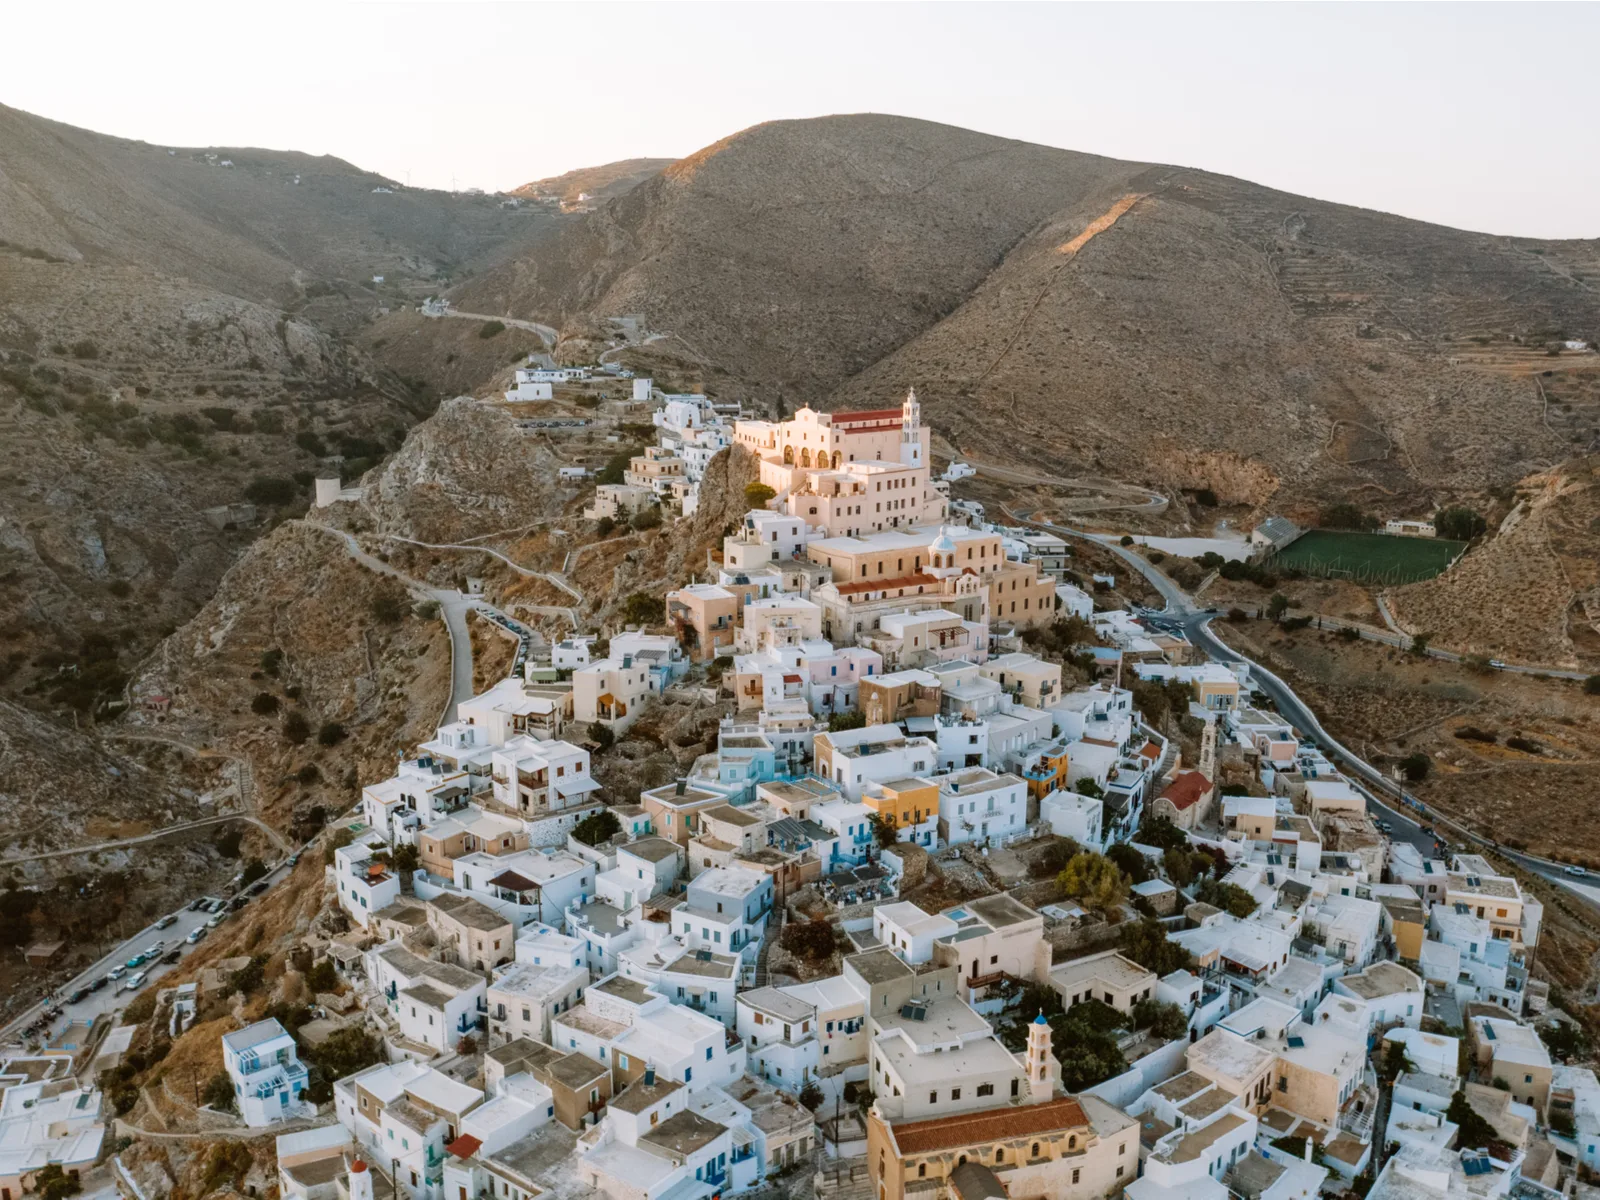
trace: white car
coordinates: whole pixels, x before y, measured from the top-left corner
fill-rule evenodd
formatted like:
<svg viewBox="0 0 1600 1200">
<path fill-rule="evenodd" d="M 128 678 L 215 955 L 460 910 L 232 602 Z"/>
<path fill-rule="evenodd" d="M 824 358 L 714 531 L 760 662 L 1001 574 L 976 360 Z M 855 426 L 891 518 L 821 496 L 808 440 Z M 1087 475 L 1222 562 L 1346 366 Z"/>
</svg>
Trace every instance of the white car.
<svg viewBox="0 0 1600 1200">
<path fill-rule="evenodd" d="M 127 973 L 127 969 L 123 964 L 118 964 L 111 969 L 107 974 L 107 978 L 114 981 L 122 978 Z"/>
<path fill-rule="evenodd" d="M 139 990 L 147 980 L 147 973 L 143 971 L 139 971 L 129 976 L 123 984 L 120 990 L 131 993 Z"/>
<path fill-rule="evenodd" d="M 207 929 L 204 925 L 192 931 L 186 938 L 187 943 L 194 945 L 201 941 L 207 935 Z"/>
<path fill-rule="evenodd" d="M 1586 872 L 1584 868 L 1577 866 L 1570 866 L 1565 869 L 1565 875 L 1576 877 L 1586 877 Z"/>
</svg>

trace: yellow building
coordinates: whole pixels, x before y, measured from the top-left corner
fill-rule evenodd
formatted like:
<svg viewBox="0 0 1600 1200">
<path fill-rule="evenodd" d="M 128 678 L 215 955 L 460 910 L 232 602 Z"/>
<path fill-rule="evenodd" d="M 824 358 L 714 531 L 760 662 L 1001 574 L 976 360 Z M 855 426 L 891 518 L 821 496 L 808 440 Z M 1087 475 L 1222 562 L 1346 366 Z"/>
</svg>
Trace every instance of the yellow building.
<svg viewBox="0 0 1600 1200">
<path fill-rule="evenodd" d="M 939 789 L 936 783 L 918 777 L 903 777 L 877 785 L 876 795 L 872 794 L 874 789 L 863 789 L 861 802 L 888 825 L 897 829 L 918 825 L 937 816 L 939 811 Z"/>
</svg>

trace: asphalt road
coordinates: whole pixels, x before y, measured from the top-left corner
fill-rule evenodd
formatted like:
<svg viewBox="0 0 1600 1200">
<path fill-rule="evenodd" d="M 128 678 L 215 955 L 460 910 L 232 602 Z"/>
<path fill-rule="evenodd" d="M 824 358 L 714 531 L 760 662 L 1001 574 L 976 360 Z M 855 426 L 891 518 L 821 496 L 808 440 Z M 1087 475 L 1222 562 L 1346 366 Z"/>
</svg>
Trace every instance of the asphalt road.
<svg viewBox="0 0 1600 1200">
<path fill-rule="evenodd" d="M 120 990 L 134 970 L 127 971 L 121 979 L 112 981 L 76 1004 L 64 1004 L 65 998 L 78 988 L 89 984 L 159 941 L 163 943 L 163 954 L 177 946 L 185 957 L 196 948 L 185 942 L 188 934 L 212 919 L 213 914 L 190 911 L 186 906 L 172 914 L 177 919 L 167 929 L 157 929 L 154 922 L 139 930 L 63 987 L 57 993 L 62 1015 L 51 1022 L 50 1030 L 52 1034 L 71 1021 L 92 1022 L 96 1017 L 118 1011 L 132 1001 L 138 993 Z M 37 1003 L 0 1028 L 0 1040 L 16 1037 L 40 1012 L 44 1005 Z M 148 973 L 140 992 L 156 986 L 160 977 L 182 965 L 182 958 L 177 965 L 147 964 L 136 969 Z M 272 887 L 287 877 L 290 869 L 285 858 L 265 878 Z M 231 914 L 226 919 L 236 920 L 239 914 Z"/>
<path fill-rule="evenodd" d="M 1147 560 L 1114 541 L 1062 526 L 1030 520 L 1026 522 L 1058 534 L 1092 542 L 1118 555 L 1149 582 L 1167 604 L 1164 610 L 1141 610 L 1142 617 L 1154 627 L 1181 631 L 1216 662 L 1249 664 L 1253 682 L 1273 700 L 1279 712 L 1343 769 L 1365 796 L 1373 818 L 1387 820 L 1393 828 L 1390 839 L 1411 842 L 1426 856 L 1434 855 L 1436 838 L 1421 831 L 1424 824 L 1432 825 L 1447 844 L 1473 851 L 1492 849 L 1524 870 L 1541 877 L 1600 909 L 1600 876 L 1574 877 L 1563 864 L 1509 850 L 1493 840 L 1430 811 L 1393 779 L 1349 750 L 1323 728 L 1313 711 L 1275 674 L 1223 643 L 1208 627 L 1215 614 L 1201 608 L 1173 581 Z"/>
</svg>

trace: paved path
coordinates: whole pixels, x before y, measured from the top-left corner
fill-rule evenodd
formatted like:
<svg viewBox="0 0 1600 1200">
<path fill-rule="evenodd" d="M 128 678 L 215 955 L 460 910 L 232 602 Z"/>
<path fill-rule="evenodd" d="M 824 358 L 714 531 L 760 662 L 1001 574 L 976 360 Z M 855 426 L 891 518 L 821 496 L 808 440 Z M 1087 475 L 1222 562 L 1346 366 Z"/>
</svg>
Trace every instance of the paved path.
<svg viewBox="0 0 1600 1200">
<path fill-rule="evenodd" d="M 521 638 L 528 647 L 540 641 L 537 631 L 496 608 L 481 597 L 467 595 L 455 589 L 438 588 L 410 576 L 365 551 L 354 536 L 346 532 L 314 521 L 302 520 L 306 526 L 339 538 L 355 561 L 375 572 L 395 579 L 403 584 L 414 594 L 438 603 L 450 637 L 452 656 L 452 683 L 450 700 L 441 716 L 440 724 L 448 724 L 457 720 L 457 706 L 474 695 L 472 645 L 466 618 L 468 612 L 476 611 Z M 461 547 L 482 552 L 482 547 Z"/>
<path fill-rule="evenodd" d="M 385 539 L 436 550 L 451 550 L 487 554 L 501 561 L 523 576 L 542 579 L 570 595 L 580 603 L 586 603 L 586 596 L 558 573 L 542 571 L 521 566 L 503 553 L 491 548 L 466 544 L 434 544 L 394 535 L 383 535 Z"/>
<path fill-rule="evenodd" d="M 484 322 L 497 321 L 505 325 L 536 333 L 545 343 L 547 349 L 554 348 L 559 336 L 558 331 L 552 327 L 537 322 L 500 315 L 485 314 L 461 311 L 450 307 L 442 317 L 468 319 Z"/>
<path fill-rule="evenodd" d="M 23 856 L 0 858 L 0 867 L 35 861 L 65 857 L 116 849 L 151 842 L 176 833 L 231 822 L 244 822 L 255 826 L 268 836 L 282 850 L 290 845 L 279 833 L 257 817 L 244 813 L 228 813 L 164 827 L 136 837 L 106 841 L 93 844 Z"/>
</svg>

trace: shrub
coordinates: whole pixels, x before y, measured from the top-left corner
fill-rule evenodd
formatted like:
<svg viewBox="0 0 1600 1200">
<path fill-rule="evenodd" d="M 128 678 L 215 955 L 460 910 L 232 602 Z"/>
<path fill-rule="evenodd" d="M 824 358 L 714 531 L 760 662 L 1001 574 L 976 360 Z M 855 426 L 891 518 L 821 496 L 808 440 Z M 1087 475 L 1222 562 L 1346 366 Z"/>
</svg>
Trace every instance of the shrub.
<svg viewBox="0 0 1600 1200">
<path fill-rule="evenodd" d="M 1136 1003 L 1130 1014 L 1135 1028 L 1147 1029 L 1156 1036 L 1169 1039 L 1186 1037 L 1188 1033 L 1188 1018 L 1177 1005 L 1147 998 Z"/>
<path fill-rule="evenodd" d="M 226 1071 L 219 1071 L 208 1081 L 201 1095 L 202 1103 L 218 1110 L 230 1112 L 236 1112 L 236 1107 L 234 1087 L 230 1078 Z"/>
<path fill-rule="evenodd" d="M 1453 506 L 1439 510 L 1434 517 L 1434 524 L 1437 536 L 1448 539 L 1462 541 L 1469 541 L 1483 534 L 1486 529 L 1485 518 L 1471 508 L 1463 506 Z"/>
<path fill-rule="evenodd" d="M 81 1185 L 77 1178 L 68 1174 L 59 1163 L 48 1163 L 34 1176 L 34 1188 L 41 1200 L 63 1200 L 82 1191 Z"/>
<path fill-rule="evenodd" d="M 292 480 L 281 477 L 262 477 L 258 476 L 247 485 L 244 491 L 245 498 L 254 503 L 271 507 L 279 507 L 292 503 L 296 495 L 296 487 Z"/>
<path fill-rule="evenodd" d="M 326 445 L 318 434 L 310 430 L 303 430 L 296 434 L 295 441 L 296 445 L 309 454 L 319 458 L 324 457 L 327 453 Z"/>
<path fill-rule="evenodd" d="M 1130 535 L 1123 535 L 1119 540 L 1119 544 L 1124 547 L 1128 547 L 1134 545 L 1134 538 Z"/>
<path fill-rule="evenodd" d="M 478 332 L 479 338 L 486 340 L 494 338 L 505 331 L 506 327 L 504 323 L 498 320 L 491 320 L 483 323 Z"/>
<path fill-rule="evenodd" d="M 1288 598 L 1281 593 L 1274 593 L 1270 598 L 1266 607 L 1266 614 L 1269 619 L 1275 621 L 1279 621 L 1290 606 Z"/>
<path fill-rule="evenodd" d="M 616 528 L 616 521 L 611 517 L 607 516 L 599 519 L 596 524 L 596 532 L 599 537 L 607 537 L 613 533 Z"/>
<path fill-rule="evenodd" d="M 1375 529 L 1378 523 L 1376 518 L 1367 514 L 1355 505 L 1347 502 L 1340 502 L 1323 509 L 1319 518 L 1319 524 L 1325 528 L 1354 530 L 1358 531 Z"/>
<path fill-rule="evenodd" d="M 602 753 L 608 751 L 615 744 L 615 736 L 610 727 L 598 721 L 590 723 L 587 732 L 588 739 L 596 744 Z"/>
<path fill-rule="evenodd" d="M 823 1102 L 824 1096 L 821 1090 L 814 1081 L 807 1081 L 798 1094 L 799 1103 L 809 1111 L 814 1112 Z"/>
<path fill-rule="evenodd" d="M 338 987 L 339 979 L 331 959 L 324 958 L 315 964 L 307 974 L 306 979 L 307 984 L 312 993 L 332 992 Z"/>
<path fill-rule="evenodd" d="M 636 592 L 628 595 L 623 608 L 623 618 L 626 623 L 644 626 L 659 624 L 665 620 L 665 605 L 662 597 L 642 592 Z"/>
<path fill-rule="evenodd" d="M 1086 907 L 1106 912 L 1119 908 L 1126 899 L 1128 882 L 1122 872 L 1112 861 L 1101 855 L 1086 851 L 1073 856 L 1058 878 L 1058 883 L 1066 897 L 1078 900 Z"/>
<path fill-rule="evenodd" d="M 633 529 L 637 531 L 644 531 L 660 527 L 662 523 L 662 518 L 659 506 L 649 505 L 635 514 L 630 522 Z"/>
<path fill-rule="evenodd" d="M 303 714 L 297 711 L 292 711 L 285 718 L 283 724 L 283 735 L 292 744 L 301 745 L 309 738 L 311 731 L 310 723 Z"/>
<path fill-rule="evenodd" d="M 313 763 L 307 763 L 300 767 L 295 776 L 299 783 L 307 786 L 316 782 L 321 778 L 320 769 Z"/>
<path fill-rule="evenodd" d="M 284 657 L 283 650 L 275 648 L 270 648 L 263 652 L 260 661 L 261 670 L 270 676 L 277 677 Z"/>
<path fill-rule="evenodd" d="M 1242 920 L 1253 914 L 1259 906 L 1250 892 L 1236 885 L 1207 878 L 1196 884 L 1195 893 L 1197 900 L 1214 906 Z"/>
<path fill-rule="evenodd" d="M 838 732 L 864 728 L 866 724 L 865 714 L 860 709 L 852 709 L 847 711 L 832 713 L 828 719 L 829 732 Z"/>
<path fill-rule="evenodd" d="M 236 828 L 228 828 L 215 839 L 214 845 L 220 855 L 225 858 L 233 859 L 239 856 L 243 833 L 242 829 Z"/>
<path fill-rule="evenodd" d="M 1407 648 L 1409 654 L 1421 657 L 1426 655 L 1429 641 L 1429 634 L 1420 633 L 1413 636 Z"/>
<path fill-rule="evenodd" d="M 1600 695 L 1600 674 L 1588 676 L 1583 683 L 1583 690 L 1586 695 Z"/>
<path fill-rule="evenodd" d="M 1543 753 L 1542 745 L 1531 739 L 1518 735 L 1514 735 L 1506 739 L 1506 747 L 1528 754 L 1539 755 Z"/>
<path fill-rule="evenodd" d="M 384 624 L 396 624 L 402 620 L 407 610 L 406 595 L 397 588 L 384 588 L 373 597 L 369 606 L 369 611 L 375 620 Z"/>
<path fill-rule="evenodd" d="M 132 585 L 125 579 L 115 579 L 108 586 L 109 593 L 116 598 L 124 599 L 131 595 Z"/>
<path fill-rule="evenodd" d="M 607 841 L 622 830 L 621 822 L 610 809 L 602 809 L 576 823 L 572 831 L 572 836 L 590 846 L 594 846 Z"/>
<path fill-rule="evenodd" d="M 86 339 L 81 339 L 72 343 L 71 350 L 73 357 L 84 360 L 98 359 L 98 348 L 92 340 Z"/>
<path fill-rule="evenodd" d="M 1454 731 L 1453 735 L 1456 739 L 1494 744 L 1498 736 L 1492 731 L 1487 731 L 1471 726 L 1465 726 Z"/>
<path fill-rule="evenodd" d="M 763 509 L 776 495 L 775 489 L 758 481 L 749 484 L 745 487 L 744 492 L 747 505 L 752 509 Z"/>
<path fill-rule="evenodd" d="M 337 722 L 325 722 L 318 731 L 318 741 L 320 745 L 327 747 L 334 746 L 345 740 L 347 733 L 344 726 Z"/>
<path fill-rule="evenodd" d="M 1416 783 L 1426 779 L 1432 764 L 1426 755 L 1419 752 L 1415 752 L 1400 760 L 1399 765 L 1408 782 Z"/>
<path fill-rule="evenodd" d="M 279 710 L 280 702 L 275 695 L 265 692 L 260 692 L 251 701 L 251 711 L 257 715 L 266 716 L 274 714 Z"/>
</svg>

